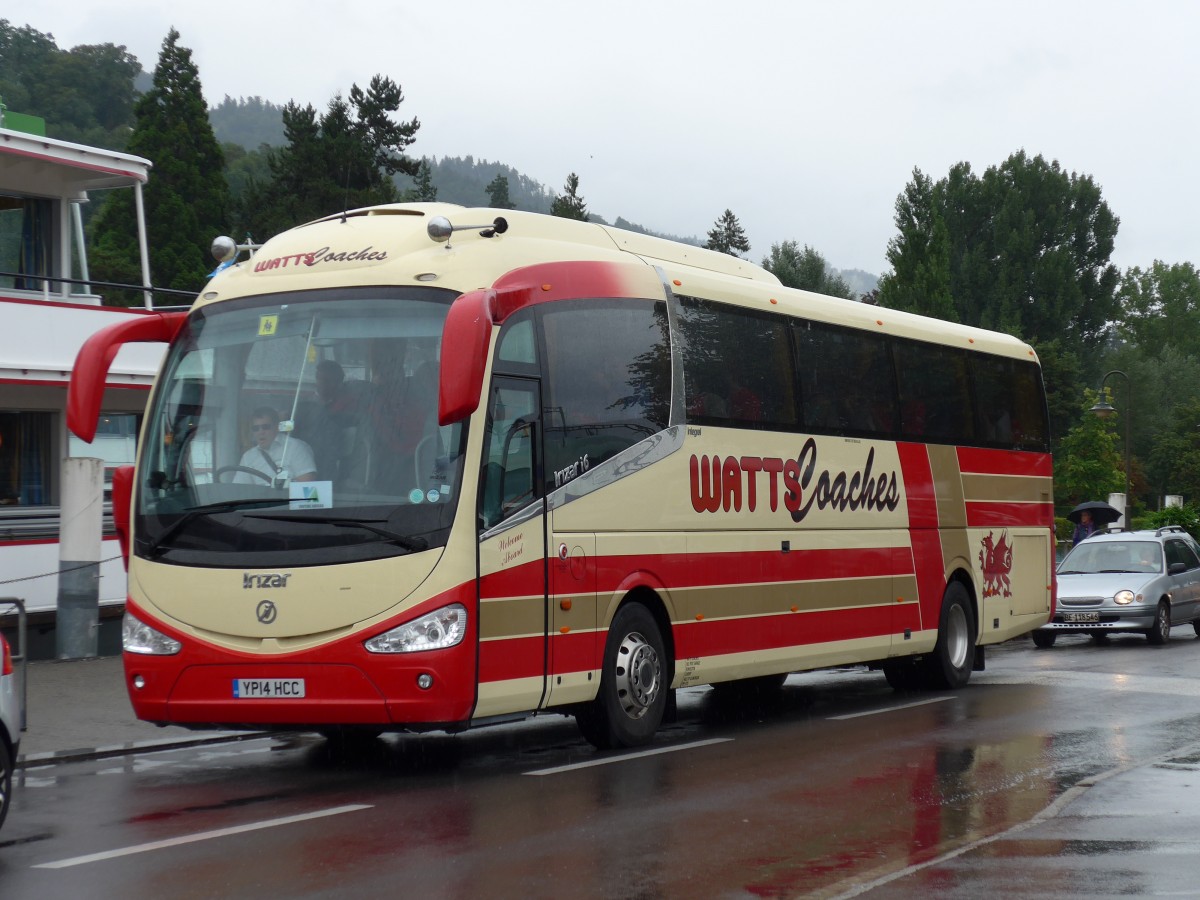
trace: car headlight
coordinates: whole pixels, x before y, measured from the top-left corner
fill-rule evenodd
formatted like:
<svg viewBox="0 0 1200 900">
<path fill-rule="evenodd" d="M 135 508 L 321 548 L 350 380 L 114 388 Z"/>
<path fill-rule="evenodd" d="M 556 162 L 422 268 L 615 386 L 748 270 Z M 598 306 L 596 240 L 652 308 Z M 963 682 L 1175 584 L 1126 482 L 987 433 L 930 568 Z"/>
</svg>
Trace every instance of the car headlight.
<svg viewBox="0 0 1200 900">
<path fill-rule="evenodd" d="M 1127 605 L 1133 603 L 1135 599 L 1135 596 L 1133 592 L 1128 590 L 1124 590 L 1117 593 L 1114 597 L 1114 603 L 1121 605 Z"/>
<path fill-rule="evenodd" d="M 413 621 L 397 627 L 364 642 L 365 649 L 373 653 L 406 653 L 449 648 L 461 642 L 465 635 L 467 620 L 467 610 L 462 604 L 452 604 Z"/>
<path fill-rule="evenodd" d="M 165 635 L 141 621 L 126 610 L 122 624 L 122 640 L 123 648 L 126 652 L 149 655 L 176 655 L 183 648 L 181 643 Z"/>
</svg>

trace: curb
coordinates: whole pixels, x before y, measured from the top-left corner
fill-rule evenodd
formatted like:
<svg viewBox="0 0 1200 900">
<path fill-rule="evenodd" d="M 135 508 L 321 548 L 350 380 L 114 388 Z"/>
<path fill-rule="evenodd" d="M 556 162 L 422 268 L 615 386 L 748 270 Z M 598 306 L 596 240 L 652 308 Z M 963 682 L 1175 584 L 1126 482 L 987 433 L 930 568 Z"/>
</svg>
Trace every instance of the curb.
<svg viewBox="0 0 1200 900">
<path fill-rule="evenodd" d="M 140 753 L 171 750 L 216 744 L 239 742 L 271 736 L 279 732 L 247 732 L 188 739 L 178 739 L 172 738 L 67 750 L 54 751 L 18 756 L 15 765 L 15 769 L 28 769 L 49 766 L 61 763 L 115 757 Z"/>
</svg>

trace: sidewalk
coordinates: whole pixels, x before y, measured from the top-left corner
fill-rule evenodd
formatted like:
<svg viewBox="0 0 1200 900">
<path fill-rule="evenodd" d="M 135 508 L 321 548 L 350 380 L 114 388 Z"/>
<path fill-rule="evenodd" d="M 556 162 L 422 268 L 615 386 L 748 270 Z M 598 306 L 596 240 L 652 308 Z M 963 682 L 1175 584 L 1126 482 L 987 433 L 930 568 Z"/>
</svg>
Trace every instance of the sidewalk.
<svg viewBox="0 0 1200 900">
<path fill-rule="evenodd" d="M 244 736 L 246 732 L 192 731 L 176 726 L 159 727 L 136 719 L 126 692 L 121 657 L 114 656 L 76 660 L 53 660 L 31 661 L 26 666 L 26 729 L 22 735 L 18 759 L 18 766 L 38 765 L 57 759 L 104 755 L 134 748 L 207 742 Z"/>
</svg>

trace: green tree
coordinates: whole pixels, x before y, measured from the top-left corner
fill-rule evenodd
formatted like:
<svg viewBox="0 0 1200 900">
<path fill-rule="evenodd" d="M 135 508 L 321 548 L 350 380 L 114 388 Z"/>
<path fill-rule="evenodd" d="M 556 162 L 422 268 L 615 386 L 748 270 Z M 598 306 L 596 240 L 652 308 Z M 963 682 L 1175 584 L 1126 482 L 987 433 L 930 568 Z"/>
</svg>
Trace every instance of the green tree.
<svg viewBox="0 0 1200 900">
<path fill-rule="evenodd" d="M 750 245 L 741 224 L 731 210 L 726 209 L 722 215 L 717 219 L 707 236 L 706 248 L 736 256 L 750 251 Z"/>
<path fill-rule="evenodd" d="M 253 181 L 247 189 L 240 210 L 241 227 L 264 239 L 295 225 L 342 210 L 398 201 L 400 195 L 392 178 L 398 173 L 417 176 L 420 162 L 405 155 L 421 125 L 416 118 L 401 123 L 393 119 L 404 99 L 400 86 L 384 76 L 374 75 L 366 92 L 353 84 L 348 101 L 336 95 L 320 117 L 311 105 L 286 104 L 282 113 L 286 146 L 267 151 L 271 177 L 267 183 Z"/>
<path fill-rule="evenodd" d="M 934 184 L 919 169 L 913 168 L 913 178 L 895 203 L 895 221 L 899 234 L 888 242 L 887 257 L 893 269 L 880 278 L 877 301 L 883 305 L 950 321 L 959 321 L 950 289 L 950 244 L 948 230 L 940 212 L 940 205 L 934 196 Z"/>
<path fill-rule="evenodd" d="M 1147 271 L 1135 266 L 1128 270 L 1122 278 L 1118 294 L 1123 313 L 1120 331 L 1126 339 L 1140 346 L 1151 348 L 1173 346 L 1191 354 L 1200 353 L 1200 273 L 1190 262 L 1171 265 L 1156 260 Z"/>
<path fill-rule="evenodd" d="M 762 260 L 763 267 L 774 274 L 785 286 L 848 299 L 853 298 L 853 291 L 841 276 L 831 271 L 825 259 L 818 251 L 806 245 L 801 250 L 796 241 L 791 240 L 772 245 L 769 256 Z"/>
<path fill-rule="evenodd" d="M 971 325 L 1012 333 L 1028 341 L 1040 350 L 1051 407 L 1063 407 L 1082 390 L 1083 381 L 1058 381 L 1063 373 L 1092 376 L 1119 310 L 1116 295 L 1119 273 L 1110 261 L 1118 223 L 1091 177 L 1067 172 L 1057 163 L 1019 151 L 978 178 L 966 162 L 953 166 L 945 178 L 932 184 L 918 169 L 897 202 L 897 237 L 888 245 L 892 271 L 881 280 L 880 303 L 930 313 Z M 948 261 L 948 296 L 953 310 L 945 309 Z"/>
<path fill-rule="evenodd" d="M 134 80 L 141 72 L 141 64 L 124 47 L 111 44 L 81 45 L 69 50 L 59 50 L 52 35 L 39 33 L 28 26 L 14 28 L 8 20 L 0 20 L 0 97 L 11 110 L 40 116 L 47 121 L 47 136 L 114 149 L 124 149 L 129 136 L 135 97 Z"/>
<path fill-rule="evenodd" d="M 568 175 L 565 185 L 565 194 L 555 197 L 551 205 L 551 215 L 566 218 L 587 221 L 588 214 L 584 200 L 578 193 L 579 185 L 579 176 L 573 172 Z"/>
<path fill-rule="evenodd" d="M 437 198 L 437 190 L 432 181 L 432 172 L 430 164 L 427 159 L 421 159 L 415 178 L 414 187 L 405 193 L 403 199 L 407 202 L 434 202 Z"/>
<path fill-rule="evenodd" d="M 146 224 L 152 282 L 154 286 L 198 292 L 213 264 L 207 252 L 213 238 L 228 229 L 229 195 L 224 173 L 224 157 L 209 124 L 201 84 L 190 50 L 179 45 L 179 33 L 172 28 L 163 44 L 153 78 L 153 88 L 138 100 L 135 110 L 135 126 L 129 142 L 129 152 L 150 160 L 155 166 L 144 192 Z M 133 201 L 129 191 L 114 192 L 93 223 L 93 270 L 98 280 L 140 282 Z M 123 302 L 140 302 L 140 294 L 122 297 Z"/>
<path fill-rule="evenodd" d="M 489 207 L 500 209 L 512 209 L 516 206 L 511 202 L 509 194 L 509 180 L 504 174 L 497 174 L 493 180 L 488 184 L 486 190 L 489 195 Z"/>
<path fill-rule="evenodd" d="M 1101 346 L 1118 311 L 1116 292 L 1119 275 L 1110 260 L 1118 223 L 1091 177 L 1068 173 L 1057 163 L 1018 152 L 977 178 L 966 163 L 958 163 L 944 179 L 932 185 L 918 170 L 897 203 L 897 226 L 900 233 L 888 252 L 894 268 L 881 295 L 885 304 L 904 296 L 903 291 L 921 288 L 920 265 L 924 261 L 927 289 L 943 283 L 938 271 L 943 253 L 937 233 L 938 219 L 945 225 L 949 262 L 949 291 L 958 321 L 1045 342 L 1066 335 L 1076 352 L 1094 351 Z"/>
<path fill-rule="evenodd" d="M 1084 402 L 1078 412 L 1077 422 L 1062 439 L 1059 451 L 1054 458 L 1054 479 L 1056 500 L 1059 504 L 1072 506 L 1087 500 L 1106 499 L 1109 493 L 1123 491 L 1125 482 L 1123 454 L 1118 448 L 1116 416 L 1104 420 L 1090 411 L 1101 395 L 1089 389 L 1084 391 Z"/>
</svg>

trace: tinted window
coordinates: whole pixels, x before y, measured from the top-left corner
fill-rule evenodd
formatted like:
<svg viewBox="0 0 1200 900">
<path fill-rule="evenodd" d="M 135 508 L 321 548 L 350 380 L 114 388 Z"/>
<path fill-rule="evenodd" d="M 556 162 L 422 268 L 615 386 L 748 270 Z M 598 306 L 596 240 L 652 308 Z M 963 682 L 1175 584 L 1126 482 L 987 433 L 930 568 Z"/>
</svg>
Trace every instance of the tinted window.
<svg viewBox="0 0 1200 900">
<path fill-rule="evenodd" d="M 692 298 L 681 298 L 680 349 L 683 360 L 687 417 L 689 423 L 733 427 L 795 430 L 798 425 L 794 390 L 795 379 L 786 318 L 761 314 Z"/>
<path fill-rule="evenodd" d="M 901 435 L 912 440 L 940 443 L 975 444 L 974 416 L 972 412 L 966 354 L 960 350 L 910 341 L 896 340 L 893 345 L 899 394 Z"/>
<path fill-rule="evenodd" d="M 1195 554 L 1185 542 L 1180 540 L 1171 540 L 1165 543 L 1167 564 L 1183 563 L 1187 570 L 1197 568 L 1200 564 Z"/>
<path fill-rule="evenodd" d="M 542 317 L 546 360 L 545 371 L 548 396 L 544 415 L 547 485 L 552 490 L 668 425 L 670 406 L 670 345 L 665 303 L 646 301 L 589 300 L 564 302 L 543 310 Z"/>
<path fill-rule="evenodd" d="M 798 322 L 796 328 L 796 339 L 803 419 L 806 430 L 838 434 L 892 437 L 896 430 L 895 377 L 886 340 L 880 336 L 808 322 Z"/>
<path fill-rule="evenodd" d="M 970 361 L 976 399 L 976 434 L 981 444 L 1043 451 L 1049 444 L 1039 369 L 1034 363 L 1000 357 L 976 355 Z"/>
</svg>

